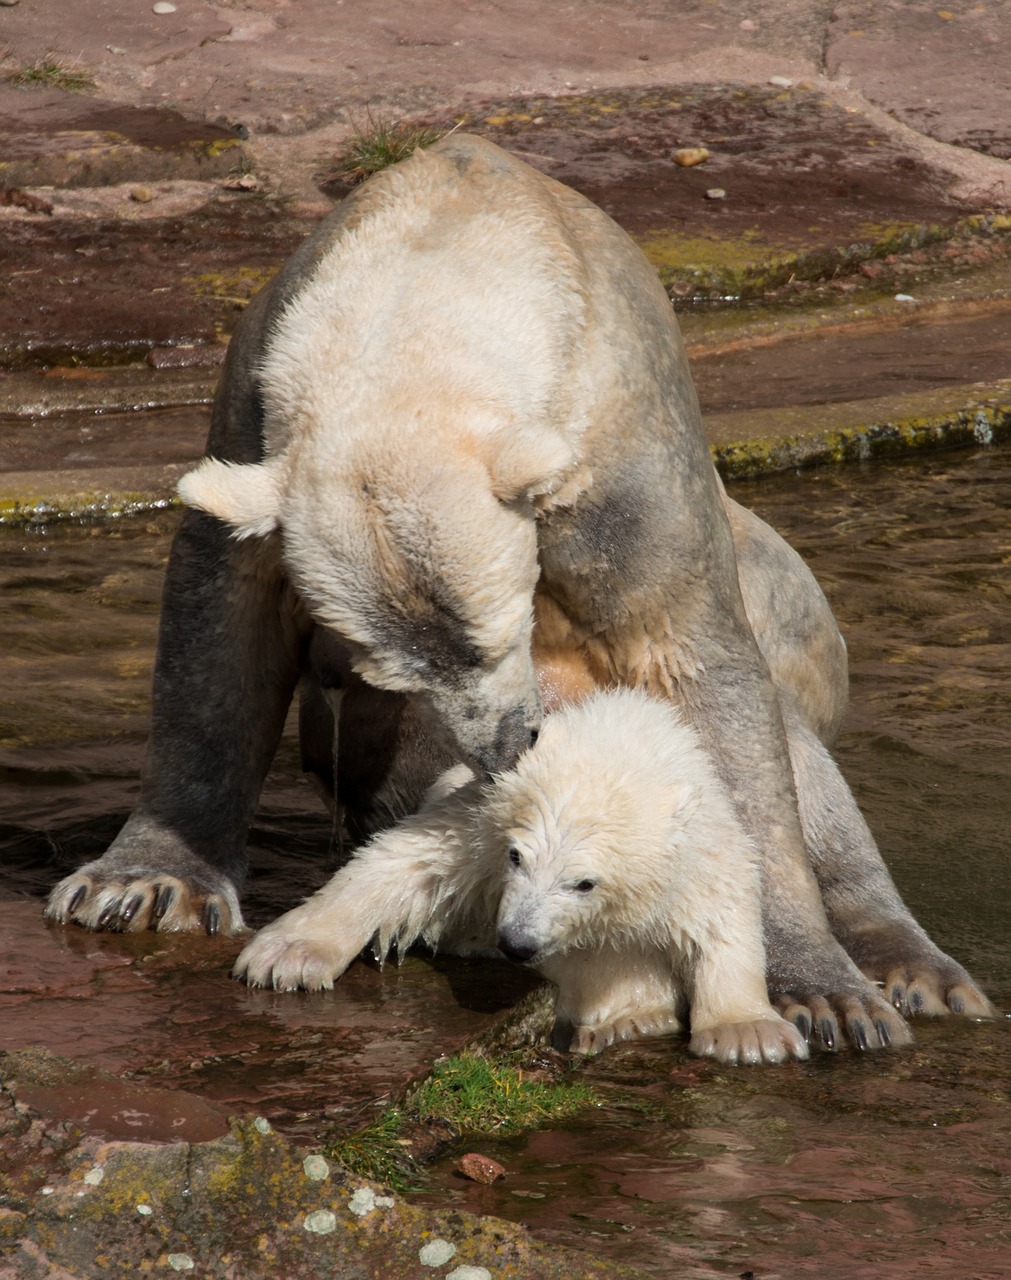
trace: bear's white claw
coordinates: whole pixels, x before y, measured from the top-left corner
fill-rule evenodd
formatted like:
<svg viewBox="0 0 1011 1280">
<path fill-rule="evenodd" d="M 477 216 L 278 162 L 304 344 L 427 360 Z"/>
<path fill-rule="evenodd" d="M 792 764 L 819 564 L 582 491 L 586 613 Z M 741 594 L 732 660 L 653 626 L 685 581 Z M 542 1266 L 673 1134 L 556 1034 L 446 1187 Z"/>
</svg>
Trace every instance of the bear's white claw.
<svg viewBox="0 0 1011 1280">
<path fill-rule="evenodd" d="M 807 1060 L 810 1051 L 807 1042 L 796 1027 L 778 1016 L 749 1022 L 721 1024 L 696 1031 L 691 1038 L 688 1051 L 697 1056 L 713 1058 L 726 1065 L 747 1065 L 774 1064 L 790 1060 Z"/>
<path fill-rule="evenodd" d="M 350 955 L 333 940 L 306 939 L 281 933 L 272 925 L 256 934 L 239 955 L 233 967 L 232 976 L 252 987 L 270 988 L 279 992 L 330 990 L 358 953 Z"/>
</svg>

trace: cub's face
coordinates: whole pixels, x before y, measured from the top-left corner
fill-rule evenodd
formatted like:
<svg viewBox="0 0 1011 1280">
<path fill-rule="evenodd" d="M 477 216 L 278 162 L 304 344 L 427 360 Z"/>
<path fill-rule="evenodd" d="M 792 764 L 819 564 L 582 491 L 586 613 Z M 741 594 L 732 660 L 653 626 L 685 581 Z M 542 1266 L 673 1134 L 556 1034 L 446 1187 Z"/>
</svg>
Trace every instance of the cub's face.
<svg viewBox="0 0 1011 1280">
<path fill-rule="evenodd" d="M 535 963 L 557 953 L 598 941 L 615 891 L 614 876 L 619 856 L 588 834 L 583 840 L 557 841 L 548 844 L 530 839 L 528 833 L 515 831 L 505 851 L 504 884 L 497 921 L 497 946 L 511 960 Z"/>
</svg>

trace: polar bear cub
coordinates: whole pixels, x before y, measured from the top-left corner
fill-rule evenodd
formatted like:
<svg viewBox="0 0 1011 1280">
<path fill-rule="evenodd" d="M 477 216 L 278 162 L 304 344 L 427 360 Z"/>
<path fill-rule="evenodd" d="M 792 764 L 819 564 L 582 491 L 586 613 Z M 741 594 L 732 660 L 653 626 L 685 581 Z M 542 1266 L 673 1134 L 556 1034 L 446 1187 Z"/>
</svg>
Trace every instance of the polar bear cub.
<svg viewBox="0 0 1011 1280">
<path fill-rule="evenodd" d="M 598 692 L 547 717 L 537 742 L 512 769 L 482 787 L 463 765 L 447 771 L 432 789 L 419 812 L 370 841 L 318 893 L 259 932 L 240 954 L 233 972 L 251 985 L 281 990 L 330 988 L 367 943 L 375 939 L 380 957 L 421 940 L 441 950 L 463 953 L 496 948 L 512 959 L 528 964 L 557 986 L 555 1046 L 589 1054 L 624 1039 L 690 1029 L 690 1052 L 729 1063 L 775 1062 L 808 1057 L 806 1040 L 770 1004 L 766 986 L 758 862 L 713 765 L 675 706 L 628 689 Z"/>
</svg>

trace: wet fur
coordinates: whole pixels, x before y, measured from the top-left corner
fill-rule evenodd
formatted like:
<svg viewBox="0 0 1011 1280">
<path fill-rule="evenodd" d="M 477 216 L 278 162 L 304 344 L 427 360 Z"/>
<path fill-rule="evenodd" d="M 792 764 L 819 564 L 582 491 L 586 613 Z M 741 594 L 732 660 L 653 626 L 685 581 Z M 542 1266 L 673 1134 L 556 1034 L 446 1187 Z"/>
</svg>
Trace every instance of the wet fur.
<svg viewBox="0 0 1011 1280">
<path fill-rule="evenodd" d="M 363 946 L 375 937 L 381 955 L 421 939 L 444 950 L 522 946 L 532 966 L 557 985 L 555 1041 L 562 1047 L 590 1053 L 632 1035 L 662 1034 L 690 1022 L 692 1051 L 728 1062 L 774 1062 L 808 1056 L 805 1040 L 770 1005 L 765 985 L 758 862 L 717 776 L 675 708 L 629 690 L 599 693 L 548 718 L 536 745 L 507 773 L 482 790 L 460 769 L 446 775 L 417 816 L 377 837 L 308 902 L 261 931 L 238 958 L 235 972 L 249 983 L 282 989 L 330 987 Z"/>
</svg>

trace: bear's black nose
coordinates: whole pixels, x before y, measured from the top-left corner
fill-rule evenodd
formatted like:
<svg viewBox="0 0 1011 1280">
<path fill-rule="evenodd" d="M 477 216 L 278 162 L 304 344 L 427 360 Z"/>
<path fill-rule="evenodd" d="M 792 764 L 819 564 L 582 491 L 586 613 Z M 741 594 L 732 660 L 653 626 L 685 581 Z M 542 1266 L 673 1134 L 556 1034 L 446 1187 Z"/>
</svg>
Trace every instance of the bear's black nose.
<svg viewBox="0 0 1011 1280">
<path fill-rule="evenodd" d="M 530 960 L 538 951 L 539 947 L 528 939 L 522 937 L 512 936 L 504 932 L 499 934 L 497 944 L 500 951 L 510 960 L 517 963 L 524 963 Z"/>
</svg>

